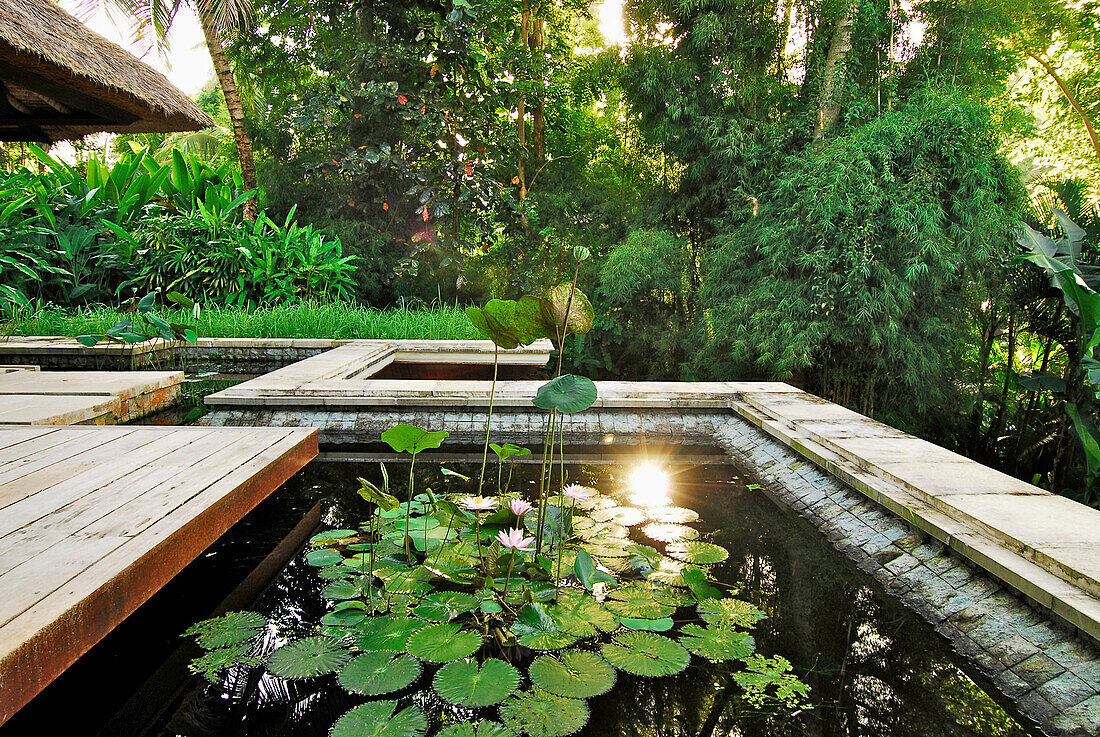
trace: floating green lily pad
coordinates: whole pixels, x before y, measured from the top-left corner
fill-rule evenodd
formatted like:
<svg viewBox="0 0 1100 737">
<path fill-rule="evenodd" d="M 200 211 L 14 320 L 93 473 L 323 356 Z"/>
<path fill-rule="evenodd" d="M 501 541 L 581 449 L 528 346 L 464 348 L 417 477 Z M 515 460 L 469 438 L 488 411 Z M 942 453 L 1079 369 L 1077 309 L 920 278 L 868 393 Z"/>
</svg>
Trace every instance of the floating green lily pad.
<svg viewBox="0 0 1100 737">
<path fill-rule="evenodd" d="M 489 706 L 499 703 L 516 691 L 520 681 L 519 671 L 513 666 L 500 659 L 490 658 L 479 666 L 477 662 L 463 661 L 448 663 L 437 672 L 432 685 L 441 698 L 455 705 L 473 708 Z"/>
<path fill-rule="evenodd" d="M 530 737 L 562 737 L 578 731 L 589 721 L 589 710 L 584 700 L 564 698 L 537 689 L 511 698 L 499 707 L 500 716 L 506 725 L 517 733 L 525 733 Z"/>
<path fill-rule="evenodd" d="M 369 702 L 352 709 L 337 720 L 330 733 L 330 737 L 423 737 L 427 730 L 427 719 L 421 710 L 415 706 L 409 706 L 396 713 L 397 701 L 388 700 Z"/>
<path fill-rule="evenodd" d="M 338 678 L 340 684 L 350 691 L 361 694 L 375 696 L 400 690 L 410 685 L 420 676 L 421 667 L 419 662 L 407 654 L 393 654 L 386 652 L 368 652 L 353 659 L 340 670 Z"/>
<path fill-rule="evenodd" d="M 568 651 L 556 656 L 547 654 L 535 659 L 529 667 L 528 675 L 535 686 L 552 694 L 569 698 L 590 698 L 607 692 L 613 687 L 616 677 L 614 668 L 598 654 L 584 651 Z"/>
<path fill-rule="evenodd" d="M 724 548 L 715 544 L 699 541 L 690 541 L 670 545 L 666 548 L 668 555 L 675 559 L 694 564 L 704 565 L 722 562 L 728 558 L 728 551 Z"/>
<path fill-rule="evenodd" d="M 483 638 L 478 633 L 462 629 L 459 624 L 449 622 L 429 626 L 415 633 L 410 637 L 406 648 L 408 653 L 424 661 L 442 663 L 458 660 L 471 656 L 481 648 Z"/>
<path fill-rule="evenodd" d="M 690 654 L 684 647 L 667 637 L 650 632 L 629 632 L 618 635 L 612 642 L 602 645 L 601 652 L 604 658 L 617 668 L 632 674 L 647 677 L 669 676 L 680 672 L 686 668 L 690 661 Z"/>
<path fill-rule="evenodd" d="M 350 654 L 342 645 L 340 640 L 332 637 L 314 636 L 293 642 L 274 651 L 268 658 L 267 667 L 274 675 L 287 679 L 297 679 L 313 677 L 336 671 L 348 662 Z"/>
</svg>

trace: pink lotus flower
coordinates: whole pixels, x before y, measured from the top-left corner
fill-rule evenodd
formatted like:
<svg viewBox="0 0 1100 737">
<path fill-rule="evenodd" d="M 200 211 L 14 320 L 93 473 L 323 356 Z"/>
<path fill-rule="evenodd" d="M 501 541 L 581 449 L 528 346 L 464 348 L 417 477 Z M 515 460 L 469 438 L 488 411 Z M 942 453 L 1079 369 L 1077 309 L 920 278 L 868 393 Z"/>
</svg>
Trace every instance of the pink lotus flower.
<svg viewBox="0 0 1100 737">
<path fill-rule="evenodd" d="M 500 542 L 503 547 L 515 550 L 524 551 L 531 551 L 535 542 L 534 537 L 525 537 L 525 530 L 514 528 L 504 532 L 498 532 L 496 538 Z"/>
<path fill-rule="evenodd" d="M 565 487 L 562 492 L 562 495 L 575 501 L 582 501 L 593 495 L 584 487 L 576 484 L 572 484 Z"/>
<path fill-rule="evenodd" d="M 463 509 L 477 513 L 494 510 L 496 506 L 496 500 L 493 498 L 486 498 L 479 495 L 474 497 L 465 497 L 459 500 L 459 504 Z"/>
<path fill-rule="evenodd" d="M 533 505 L 526 501 L 521 499 L 514 499 L 509 502 L 509 508 L 516 517 L 521 517 L 533 509 Z"/>
</svg>

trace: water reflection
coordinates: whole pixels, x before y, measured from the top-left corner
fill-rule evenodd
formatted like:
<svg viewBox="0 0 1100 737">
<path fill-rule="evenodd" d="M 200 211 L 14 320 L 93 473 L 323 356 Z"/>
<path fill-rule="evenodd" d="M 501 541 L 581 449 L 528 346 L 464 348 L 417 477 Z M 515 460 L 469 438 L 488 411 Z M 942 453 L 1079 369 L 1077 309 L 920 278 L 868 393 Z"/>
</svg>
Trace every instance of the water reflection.
<svg viewBox="0 0 1100 737">
<path fill-rule="evenodd" d="M 923 622 L 878 591 L 872 581 L 830 547 L 818 531 L 778 509 L 759 492 L 748 488 L 743 472 L 728 464 L 672 468 L 671 503 L 696 509 L 703 518 L 696 526 L 731 552 L 727 560 L 715 568 L 715 575 L 770 615 L 755 631 L 759 652 L 789 658 L 799 676 L 812 687 L 813 708 L 792 716 L 761 713 L 739 699 L 740 691 L 724 665 L 705 665 L 694 659 L 692 667 L 674 678 L 646 679 L 622 675 L 611 693 L 590 701 L 592 718 L 582 737 L 709 737 L 713 736 L 928 737 L 962 735 L 1015 737 L 1030 734 L 957 666 L 946 644 Z M 240 671 L 216 686 L 199 686 L 188 694 L 160 734 L 206 737 L 215 735 L 321 737 L 337 717 L 360 700 L 339 689 L 333 678 L 287 683 L 253 669 Z M 274 623 L 264 643 L 267 653 L 289 639 L 309 634 L 326 609 L 320 593 L 323 583 L 311 567 L 296 562 L 280 577 L 258 606 Z M 327 526 L 356 526 L 363 514 L 362 502 L 354 496 L 355 476 L 377 476 L 377 466 L 325 463 L 298 480 L 299 492 L 328 495 Z M 625 466 L 567 465 L 568 480 L 630 494 L 639 483 Z M 465 718 L 463 712 L 432 701 L 431 690 L 412 685 L 401 700 L 419 704 L 437 725 Z M 418 474 L 417 486 L 457 492 L 455 477 L 443 478 L 425 464 Z M 538 468 L 529 466 L 517 470 L 513 485 L 533 484 Z M 447 464 L 454 469 L 476 477 L 476 468 Z"/>
</svg>

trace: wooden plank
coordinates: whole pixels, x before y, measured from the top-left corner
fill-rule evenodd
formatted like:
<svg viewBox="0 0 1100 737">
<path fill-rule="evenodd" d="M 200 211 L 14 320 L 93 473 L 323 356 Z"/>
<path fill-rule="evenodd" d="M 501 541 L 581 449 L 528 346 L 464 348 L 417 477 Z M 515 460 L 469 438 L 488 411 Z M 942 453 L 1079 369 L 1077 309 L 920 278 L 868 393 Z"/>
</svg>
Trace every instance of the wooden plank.
<svg viewBox="0 0 1100 737">
<path fill-rule="evenodd" d="M 27 442 L 33 441 L 48 435 L 56 433 L 57 428 L 50 427 L 34 428 L 22 426 L 6 426 L 0 426 L 0 459 L 7 457 L 10 452 L 14 452 L 14 446 Z"/>
<path fill-rule="evenodd" d="M 82 454 L 70 463 L 60 464 L 0 485 L 0 536 L 31 522 L 106 484 L 123 477 L 147 464 L 155 463 L 158 458 L 184 442 L 191 442 L 198 437 L 191 434 L 161 433 L 150 440 L 145 433 L 135 432 L 125 437 Z M 35 484 L 49 478 L 53 482 L 44 487 Z M 77 468 L 75 475 L 68 469 Z"/>
<path fill-rule="evenodd" d="M 5 573 L 28 559 L 43 553 L 58 543 L 105 534 L 97 524 L 103 518 L 121 511 L 136 512 L 144 508 L 141 504 L 130 505 L 131 499 L 140 501 L 147 495 L 182 490 L 182 494 L 192 495 L 226 473 L 222 458 L 233 451 L 233 445 L 223 432 L 212 431 L 162 457 L 156 464 L 145 467 L 103 486 L 32 524 L 20 528 L 0 537 L 0 575 Z M 180 503 L 190 497 L 182 497 Z"/>
<path fill-rule="evenodd" d="M 106 437 L 102 434 L 92 435 L 85 433 L 74 434 L 70 430 L 55 436 L 50 436 L 51 440 L 56 439 L 60 442 L 26 454 L 21 453 L 0 466 L 0 509 L 4 506 L 3 499 L 9 484 L 15 484 L 20 479 L 34 473 L 44 471 L 62 479 L 69 477 L 65 473 L 76 473 L 76 465 L 64 463 L 69 459 L 96 449 L 112 452 L 107 445 L 119 443 L 128 435 L 132 434 L 133 428 L 118 428 L 123 431 Z M 31 488 L 37 488 L 32 484 Z"/>
<path fill-rule="evenodd" d="M 45 372 L 22 372 L 0 375 L 0 394 L 77 395 L 113 395 L 124 401 L 136 396 L 183 383 L 183 372 L 177 371 L 49 371 Z"/>
<path fill-rule="evenodd" d="M 289 429 L 278 435 L 254 428 L 252 442 L 267 446 L 257 455 L 93 563 L 79 575 L 0 628 L 0 725 L 161 587 L 253 507 L 317 454 L 317 430 Z"/>
</svg>

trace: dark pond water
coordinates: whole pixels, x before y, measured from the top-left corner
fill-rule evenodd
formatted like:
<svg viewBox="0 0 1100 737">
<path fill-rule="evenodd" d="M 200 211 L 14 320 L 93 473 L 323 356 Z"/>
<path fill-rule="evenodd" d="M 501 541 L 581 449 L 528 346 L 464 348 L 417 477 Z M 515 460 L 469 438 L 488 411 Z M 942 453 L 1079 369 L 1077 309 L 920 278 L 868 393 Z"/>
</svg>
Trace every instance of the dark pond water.
<svg viewBox="0 0 1100 737">
<path fill-rule="evenodd" d="M 775 506 L 738 467 L 706 454 L 663 459 L 670 476 L 673 503 L 698 510 L 702 534 L 730 551 L 729 559 L 715 568 L 715 576 L 769 614 L 754 632 L 760 653 L 789 658 L 800 678 L 811 686 L 812 707 L 795 714 L 757 713 L 742 703 L 725 666 L 704 666 L 694 657 L 690 668 L 676 677 L 650 680 L 621 675 L 611 693 L 589 701 L 592 715 L 583 737 L 779 736 L 792 735 L 851 736 L 1032 735 L 960 667 L 960 660 L 931 628 L 882 592 L 877 584 L 835 551 L 817 530 Z M 366 510 L 356 494 L 355 476 L 380 479 L 377 462 L 314 462 L 248 517 L 0 731 L 0 737 L 30 734 L 139 735 L 202 737 L 323 737 L 339 715 L 358 703 L 330 678 L 289 682 L 247 671 L 216 685 L 187 680 L 177 687 L 183 663 L 195 654 L 178 636 L 193 621 L 204 618 L 318 500 L 323 503 L 325 527 L 355 527 Z M 311 633 L 327 607 L 320 593 L 324 583 L 299 554 L 253 607 L 276 623 L 264 647 Z M 615 493 L 629 493 L 636 464 L 619 458 L 606 462 L 574 462 L 565 467 L 570 480 Z M 423 462 L 418 464 L 418 488 L 465 492 L 464 483 Z M 536 483 L 537 466 L 518 464 L 511 488 Z M 413 685 L 399 700 L 440 713 Z M 445 463 L 449 469 L 476 476 L 477 466 L 459 456 Z M 391 479 L 402 477 L 407 465 L 391 461 Z"/>
<path fill-rule="evenodd" d="M 766 655 L 784 655 L 812 688 L 813 707 L 796 715 L 756 713 L 742 703 L 725 667 L 694 664 L 678 677 L 654 680 L 622 676 L 612 693 L 591 701 L 592 720 L 581 734 L 588 737 L 710 735 L 1022 735 L 1028 733 L 958 666 L 949 649 L 928 626 L 879 592 L 875 584 L 832 549 L 817 531 L 778 509 L 760 491 L 747 488 L 751 482 L 740 469 L 726 462 L 670 465 L 673 503 L 698 510 L 703 518 L 697 527 L 731 552 L 730 558 L 715 569 L 715 575 L 770 615 L 755 631 L 759 649 Z M 356 702 L 330 679 L 289 683 L 254 673 L 216 686 L 198 686 L 190 692 L 160 734 L 202 737 L 209 735 L 324 735 L 334 720 Z M 324 582 L 301 560 L 295 562 L 261 601 L 258 608 L 278 625 L 271 641 L 308 634 L 326 609 L 320 591 Z M 361 521 L 362 503 L 348 492 L 354 475 L 378 476 L 376 465 L 338 464 L 320 468 L 307 482 L 332 495 L 326 523 L 351 528 Z M 568 466 L 569 480 L 626 495 L 631 489 L 631 465 L 578 463 Z M 420 483 L 452 491 L 462 490 L 463 483 L 426 472 Z M 521 466 L 513 483 L 531 484 L 533 465 Z M 431 710 L 413 686 L 405 697 Z M 447 463 L 455 470 L 476 476 L 476 467 Z"/>
</svg>

